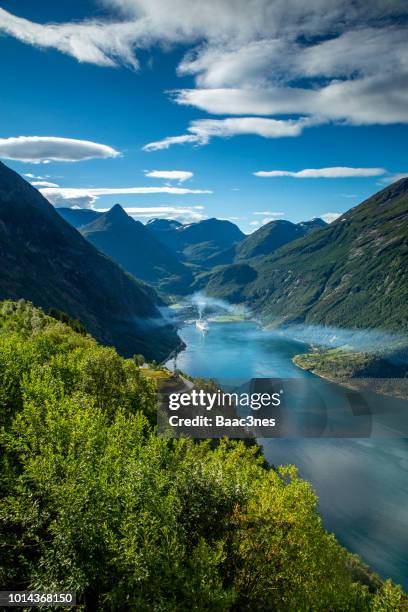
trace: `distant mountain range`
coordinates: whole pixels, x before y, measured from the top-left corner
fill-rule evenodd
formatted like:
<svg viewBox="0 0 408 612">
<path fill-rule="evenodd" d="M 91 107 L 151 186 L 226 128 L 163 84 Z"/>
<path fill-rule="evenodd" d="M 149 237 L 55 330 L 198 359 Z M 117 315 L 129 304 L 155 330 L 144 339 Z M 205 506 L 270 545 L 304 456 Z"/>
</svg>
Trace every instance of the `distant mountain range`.
<svg viewBox="0 0 408 612">
<path fill-rule="evenodd" d="M 152 284 L 165 293 L 182 294 L 188 293 L 193 285 L 193 276 L 221 265 L 236 263 L 272 253 L 282 246 L 296 239 L 307 235 L 327 225 L 323 220 L 318 218 L 296 224 L 283 220 L 271 221 L 247 236 L 232 222 L 213 218 L 189 224 L 183 224 L 175 220 L 163 219 L 152 219 L 144 225 L 128 216 L 122 207 L 115 205 L 111 210 L 105 213 L 84 209 L 57 208 L 60 215 L 74 226 L 96 247 L 122 266 L 126 271 L 143 280 Z"/>
<path fill-rule="evenodd" d="M 98 216 L 88 224 L 80 227 L 79 230 L 85 238 L 91 242 L 97 249 L 109 256 L 135 277 L 141 279 L 159 287 L 162 292 L 183 293 L 189 287 L 192 281 L 192 272 L 177 257 L 174 253 L 158 240 L 152 232 L 140 222 L 129 216 L 120 205 L 117 204 L 107 212 Z"/>
<path fill-rule="evenodd" d="M 211 268 L 215 265 L 232 261 L 234 254 L 234 247 L 245 238 L 245 234 L 234 224 L 228 221 L 213 218 L 189 224 L 182 224 L 175 220 L 161 219 L 152 219 L 144 225 L 128 216 L 124 209 L 118 205 L 123 214 L 110 214 L 116 207 L 106 213 L 85 209 L 57 208 L 58 213 L 67 221 L 81 232 L 88 240 L 132 274 L 153 284 L 163 291 L 173 293 L 187 293 L 193 279 L 192 271 Z"/>
<path fill-rule="evenodd" d="M 244 262 L 218 268 L 197 278 L 195 288 L 204 289 L 211 295 L 237 302 L 244 302 L 267 322 L 276 324 L 307 322 L 348 327 L 381 327 L 397 331 L 408 330 L 408 179 L 401 179 L 349 211 L 330 225 L 301 238 L 292 241 L 273 252 Z M 265 230 L 263 228 L 246 240 L 256 243 L 244 251 L 247 257 L 259 252 L 259 239 Z"/>
<path fill-rule="evenodd" d="M 183 225 L 173 221 L 167 221 L 160 219 L 153 219 L 145 225 L 161 242 L 176 253 L 181 260 L 200 267 L 212 267 L 216 257 L 218 263 L 226 263 L 230 260 L 221 256 L 245 238 L 245 234 L 234 224 L 229 221 L 211 218 L 199 222 Z"/>
<path fill-rule="evenodd" d="M 174 328 L 166 322 L 159 310 L 161 303 L 154 290 L 124 272 L 118 265 L 101 253 L 75 229 L 65 221 L 39 192 L 16 173 L 0 162 L 0 256 L 1 264 L 0 287 L 0 299 L 13 299 L 24 298 L 47 310 L 51 308 L 62 310 L 72 317 L 80 319 L 90 333 L 103 343 L 115 345 L 123 354 L 143 353 L 147 358 L 162 359 L 180 343 Z"/>
<path fill-rule="evenodd" d="M 118 204 L 106 213 L 85 210 L 57 209 L 60 214 L 79 229 L 85 238 L 135 277 L 144 279 L 168 294 L 184 294 L 199 290 L 230 301 L 244 303 L 267 323 L 275 325 L 304 322 L 349 327 L 381 327 L 398 331 L 408 329 L 408 297 L 407 293 L 408 251 L 408 179 L 401 179 L 346 213 L 330 225 L 318 218 L 296 224 L 283 220 L 271 221 L 246 237 L 235 224 L 225 220 L 211 219 L 185 225 L 173 220 L 153 219 L 145 225 L 132 219 Z M 135 284 L 154 300 L 154 291 Z M 44 247 L 51 259 L 52 248 L 43 240 Z M 67 312 L 76 314 L 86 323 L 86 319 L 72 309 Z"/>
</svg>

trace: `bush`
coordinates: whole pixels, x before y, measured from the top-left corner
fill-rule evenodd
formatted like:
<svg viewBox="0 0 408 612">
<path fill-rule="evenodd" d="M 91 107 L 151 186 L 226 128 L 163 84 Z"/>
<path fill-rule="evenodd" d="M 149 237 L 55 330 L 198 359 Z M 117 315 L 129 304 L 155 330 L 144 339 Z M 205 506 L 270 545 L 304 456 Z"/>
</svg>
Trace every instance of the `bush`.
<svg viewBox="0 0 408 612">
<path fill-rule="evenodd" d="M 91 338 L 76 334 L 70 327 L 41 313 L 27 303 L 16 305 L 8 303 L 1 309 L 0 336 L 1 399 L 3 412 L 1 471 L 0 535 L 2 543 L 0 582 L 7 589 L 76 590 L 82 609 L 167 611 L 212 610 L 334 610 L 402 610 L 406 604 L 405 594 L 389 582 L 382 584 L 379 579 L 367 580 L 366 569 L 355 556 L 349 555 L 323 527 L 316 509 L 317 499 L 309 484 L 299 478 L 295 468 L 268 469 L 257 447 L 224 440 L 214 449 L 208 442 L 196 443 L 187 439 L 171 440 L 157 437 L 154 427 L 156 395 L 153 383 L 142 377 L 134 360 L 121 359 L 113 349 L 98 346 Z M 37 318 L 42 324 L 31 324 Z"/>
</svg>

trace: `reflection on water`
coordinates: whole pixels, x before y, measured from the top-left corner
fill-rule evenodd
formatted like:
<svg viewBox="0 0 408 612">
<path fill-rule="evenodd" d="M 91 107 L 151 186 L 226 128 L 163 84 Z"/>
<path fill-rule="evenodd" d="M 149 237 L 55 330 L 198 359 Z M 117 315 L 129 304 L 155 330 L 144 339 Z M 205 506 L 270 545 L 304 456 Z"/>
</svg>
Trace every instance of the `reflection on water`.
<svg viewBox="0 0 408 612">
<path fill-rule="evenodd" d="M 408 587 L 408 441 L 403 439 L 388 440 L 352 439 L 268 439 L 259 440 L 269 461 L 274 464 L 292 463 L 298 466 L 301 475 L 311 482 L 320 499 L 320 510 L 327 528 L 334 531 L 340 542 L 361 556 L 376 571 Z M 251 322 L 212 323 L 208 335 L 203 335 L 192 325 L 184 326 L 179 332 L 187 347 L 178 357 L 176 366 L 190 375 L 213 378 L 220 381 L 229 379 L 242 380 L 265 377 L 288 378 L 292 377 L 315 378 L 312 374 L 300 370 L 290 361 L 294 355 L 307 350 L 307 345 L 260 330 Z"/>
</svg>

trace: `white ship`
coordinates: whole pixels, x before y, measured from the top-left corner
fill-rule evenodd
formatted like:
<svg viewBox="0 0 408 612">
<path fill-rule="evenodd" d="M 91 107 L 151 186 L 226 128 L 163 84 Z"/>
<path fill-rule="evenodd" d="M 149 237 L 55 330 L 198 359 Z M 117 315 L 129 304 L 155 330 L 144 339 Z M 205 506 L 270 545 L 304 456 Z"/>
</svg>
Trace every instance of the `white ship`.
<svg viewBox="0 0 408 612">
<path fill-rule="evenodd" d="M 200 319 L 196 320 L 196 328 L 203 332 L 207 332 L 208 330 L 208 322 L 204 320 Z"/>
</svg>

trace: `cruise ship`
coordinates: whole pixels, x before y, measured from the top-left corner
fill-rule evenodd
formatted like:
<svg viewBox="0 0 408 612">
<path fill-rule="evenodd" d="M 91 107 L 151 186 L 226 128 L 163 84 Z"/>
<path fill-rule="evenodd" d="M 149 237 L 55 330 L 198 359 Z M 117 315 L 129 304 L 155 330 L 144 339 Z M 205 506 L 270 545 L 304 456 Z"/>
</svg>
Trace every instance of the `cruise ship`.
<svg viewBox="0 0 408 612">
<path fill-rule="evenodd" d="M 200 319 L 196 320 L 196 328 L 203 332 L 207 332 L 208 330 L 208 322 L 204 320 Z"/>
</svg>

